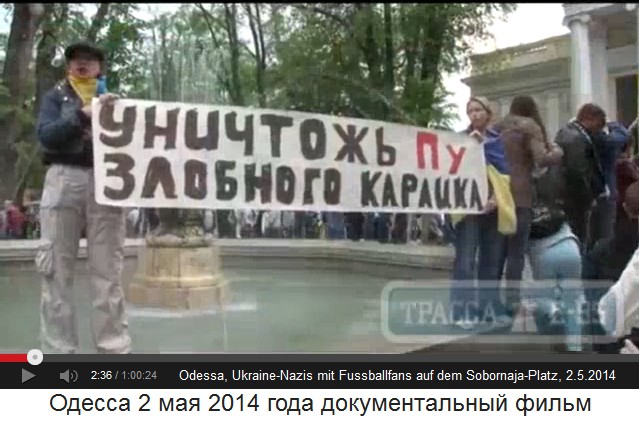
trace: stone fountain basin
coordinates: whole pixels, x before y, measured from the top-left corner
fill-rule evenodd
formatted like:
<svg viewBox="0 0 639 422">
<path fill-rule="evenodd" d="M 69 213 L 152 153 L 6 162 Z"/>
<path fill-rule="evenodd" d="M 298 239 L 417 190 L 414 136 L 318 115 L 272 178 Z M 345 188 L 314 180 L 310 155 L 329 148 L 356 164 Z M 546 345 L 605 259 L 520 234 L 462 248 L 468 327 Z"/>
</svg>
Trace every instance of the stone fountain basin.
<svg viewBox="0 0 639 422">
<path fill-rule="evenodd" d="M 134 353 L 274 353 L 393 353 L 422 352 L 431 350 L 465 352 L 490 351 L 491 347 L 482 341 L 477 344 L 469 333 L 461 332 L 416 344 L 392 342 L 382 332 L 381 309 L 382 292 L 389 282 L 396 280 L 417 280 L 442 286 L 435 300 L 445 301 L 453 254 L 450 248 L 438 246 L 392 245 L 373 242 L 273 239 L 221 239 L 216 242 L 220 249 L 222 270 L 230 285 L 230 300 L 225 313 L 214 307 L 198 310 L 160 309 L 129 305 L 129 322 L 134 344 Z M 40 280 L 32 263 L 39 241 L 1 241 L 0 246 L 0 306 L 4 319 L 15 323 L 0 325 L 0 352 L 18 352 L 38 347 Z M 90 313 L 86 265 L 86 244 L 81 242 L 75 282 L 75 295 L 82 353 L 92 353 L 88 317 Z M 126 289 L 135 277 L 140 249 L 145 246 L 142 239 L 129 239 L 126 244 L 123 282 Z M 513 351 L 548 351 L 548 345 L 529 347 L 520 343 L 507 347 Z M 504 344 L 494 344 L 491 349 L 504 352 Z"/>
</svg>

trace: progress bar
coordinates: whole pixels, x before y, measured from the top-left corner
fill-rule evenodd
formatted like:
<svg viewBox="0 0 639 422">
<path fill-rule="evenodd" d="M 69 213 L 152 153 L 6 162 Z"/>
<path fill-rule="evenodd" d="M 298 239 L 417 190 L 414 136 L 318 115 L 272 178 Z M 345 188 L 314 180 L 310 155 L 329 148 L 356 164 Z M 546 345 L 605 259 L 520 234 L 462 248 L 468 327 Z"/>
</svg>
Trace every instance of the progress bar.
<svg viewBox="0 0 639 422">
<path fill-rule="evenodd" d="M 0 353 L 0 363 L 28 363 L 32 365 L 39 365 L 43 360 L 43 355 L 41 351 L 36 349 L 32 349 L 27 353 Z"/>
<path fill-rule="evenodd" d="M 0 354 L 0 363 L 28 363 L 28 356 L 25 352 L 24 354 Z"/>
</svg>

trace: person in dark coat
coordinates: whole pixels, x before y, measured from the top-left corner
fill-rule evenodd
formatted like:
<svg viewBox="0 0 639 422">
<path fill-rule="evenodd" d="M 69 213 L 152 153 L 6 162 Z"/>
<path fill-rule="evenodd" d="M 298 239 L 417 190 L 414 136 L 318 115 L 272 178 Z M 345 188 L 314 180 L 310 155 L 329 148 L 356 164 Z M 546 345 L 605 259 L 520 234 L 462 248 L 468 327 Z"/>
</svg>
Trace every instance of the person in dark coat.
<svg viewBox="0 0 639 422">
<path fill-rule="evenodd" d="M 576 118 L 560 129 L 556 136 L 555 141 L 564 151 L 562 166 L 567 188 L 572 193 L 566 199 L 564 210 L 569 224 L 573 232 L 580 241 L 582 251 L 587 250 L 588 230 L 588 220 L 592 209 L 598 199 L 609 196 L 609 189 L 606 185 L 605 177 L 598 152 L 592 137 L 603 130 L 606 123 L 606 115 L 602 108 L 591 103 L 581 106 Z"/>
<path fill-rule="evenodd" d="M 610 192 L 609 196 L 603 196 L 598 199 L 590 217 L 590 227 L 587 250 L 590 250 L 598 240 L 608 238 L 612 236 L 616 212 L 617 194 L 616 167 L 616 163 L 623 152 L 630 139 L 630 133 L 624 126 L 616 122 L 609 122 L 606 126 L 606 130 L 601 131 L 593 136 L 593 142 L 597 150 L 606 185 Z"/>
</svg>

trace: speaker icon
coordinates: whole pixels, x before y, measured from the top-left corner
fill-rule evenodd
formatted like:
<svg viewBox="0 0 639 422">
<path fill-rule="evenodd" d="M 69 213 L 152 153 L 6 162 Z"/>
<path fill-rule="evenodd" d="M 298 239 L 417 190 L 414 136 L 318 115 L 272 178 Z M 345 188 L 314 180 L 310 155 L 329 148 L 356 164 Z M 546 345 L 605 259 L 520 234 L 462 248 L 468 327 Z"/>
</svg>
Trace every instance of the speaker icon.
<svg viewBox="0 0 639 422">
<path fill-rule="evenodd" d="M 78 375 L 77 371 L 66 370 L 66 371 L 60 373 L 60 379 L 65 381 L 68 383 L 75 383 L 78 379 L 79 375 Z"/>
</svg>

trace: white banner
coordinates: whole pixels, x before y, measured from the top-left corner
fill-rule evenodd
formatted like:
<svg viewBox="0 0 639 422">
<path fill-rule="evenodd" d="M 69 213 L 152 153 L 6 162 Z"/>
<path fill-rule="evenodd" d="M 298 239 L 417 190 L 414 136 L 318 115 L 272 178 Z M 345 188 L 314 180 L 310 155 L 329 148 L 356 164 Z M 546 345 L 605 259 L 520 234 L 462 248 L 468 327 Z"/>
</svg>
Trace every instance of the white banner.
<svg viewBox="0 0 639 422">
<path fill-rule="evenodd" d="M 130 100 L 120 100 L 109 106 L 102 106 L 96 99 L 93 103 L 93 122 L 96 198 L 99 204 L 131 207 L 233 209 L 418 212 L 479 213 L 486 200 L 488 191 L 483 147 L 469 136 L 377 121 L 287 111 Z"/>
</svg>

